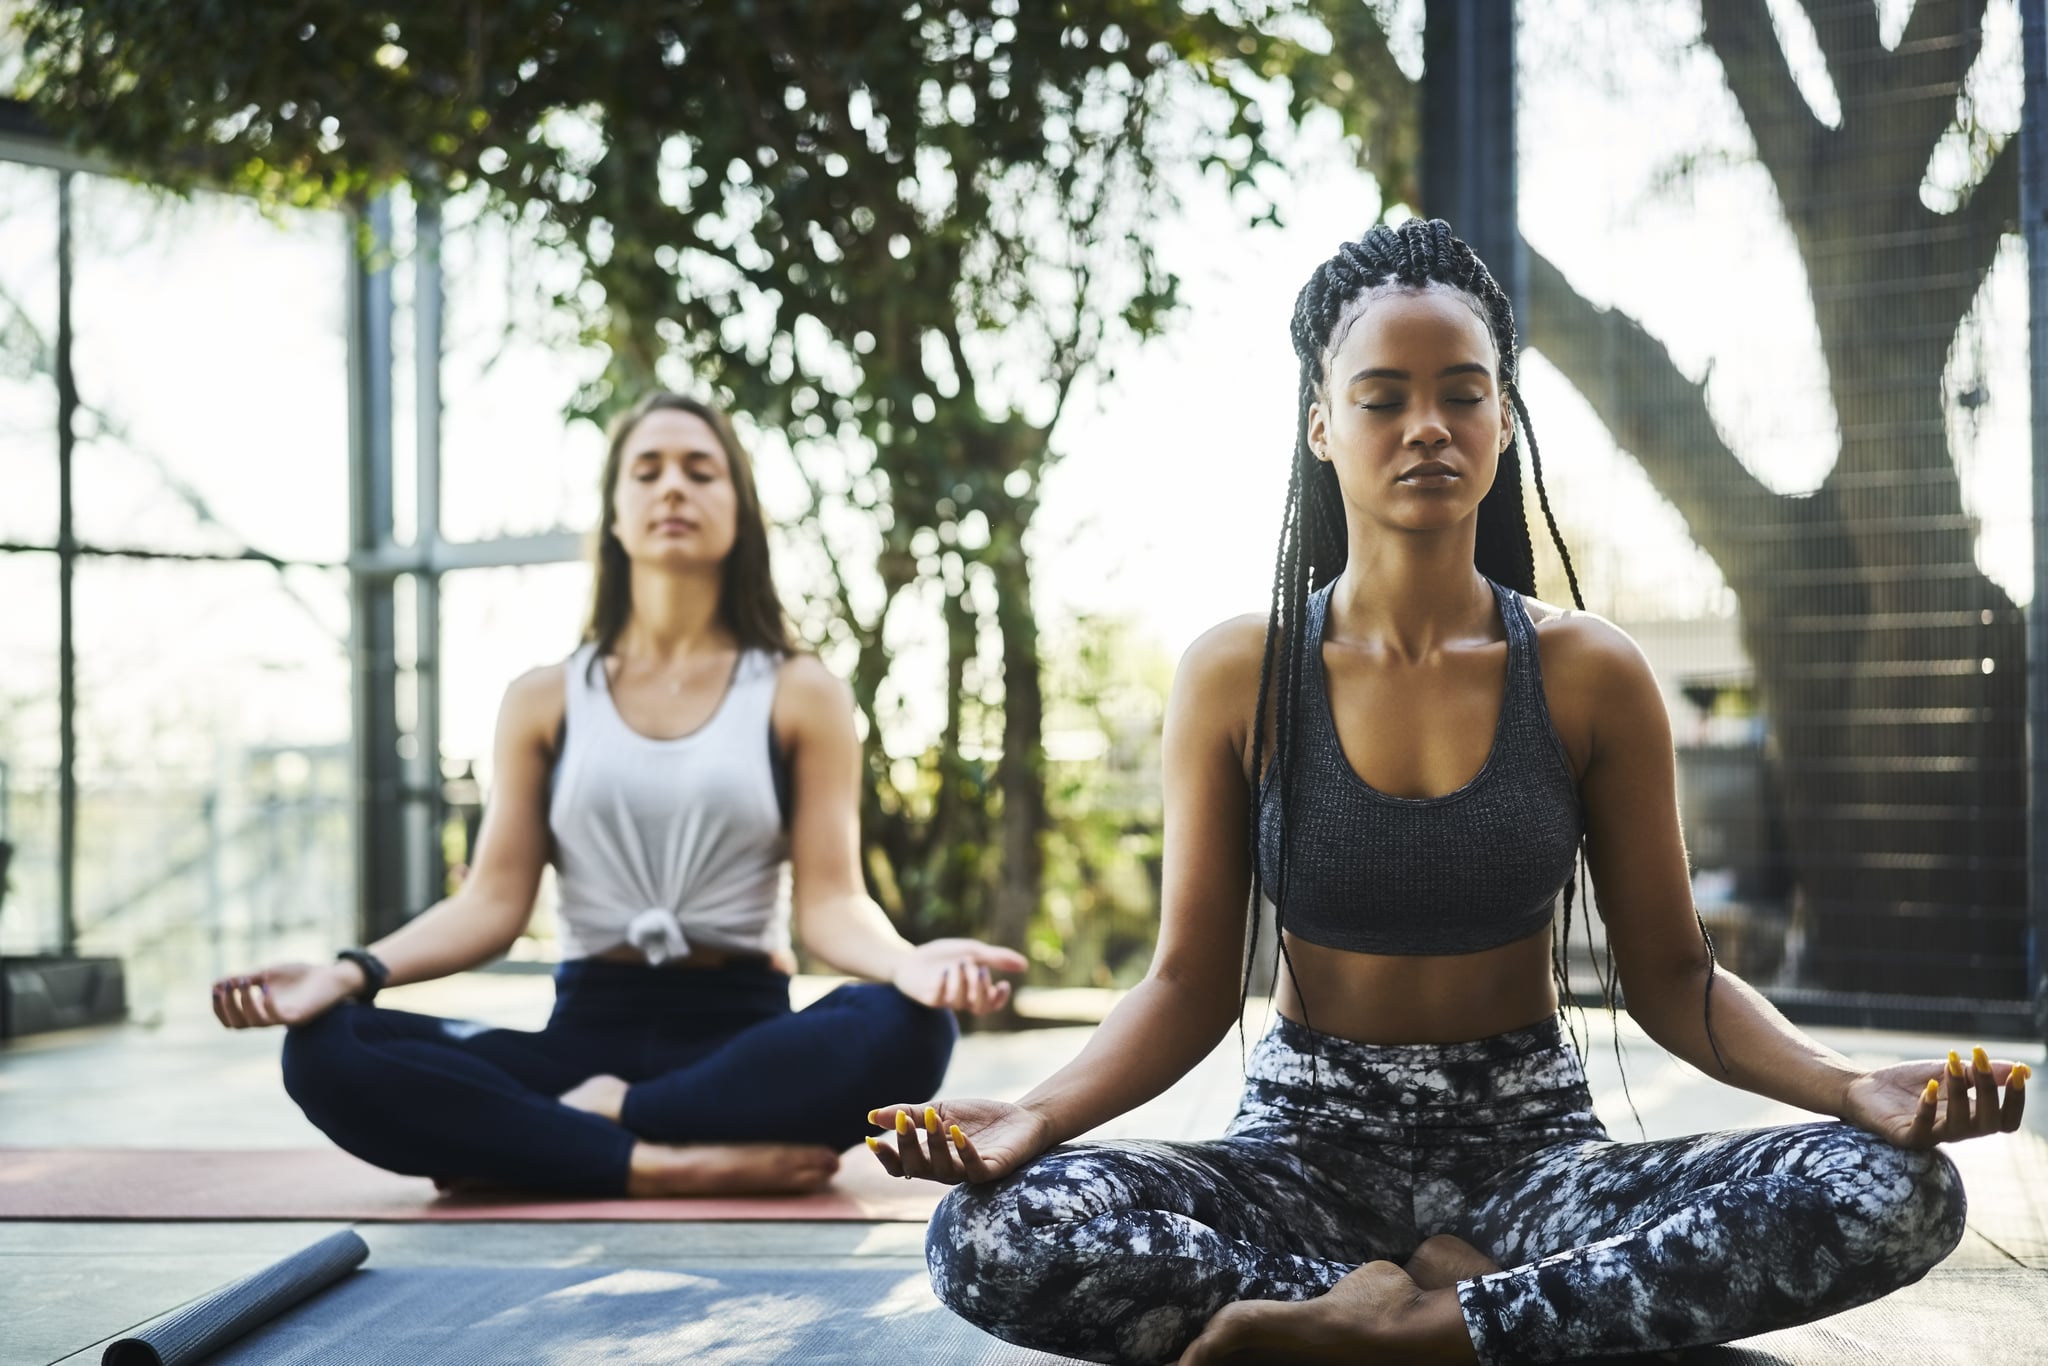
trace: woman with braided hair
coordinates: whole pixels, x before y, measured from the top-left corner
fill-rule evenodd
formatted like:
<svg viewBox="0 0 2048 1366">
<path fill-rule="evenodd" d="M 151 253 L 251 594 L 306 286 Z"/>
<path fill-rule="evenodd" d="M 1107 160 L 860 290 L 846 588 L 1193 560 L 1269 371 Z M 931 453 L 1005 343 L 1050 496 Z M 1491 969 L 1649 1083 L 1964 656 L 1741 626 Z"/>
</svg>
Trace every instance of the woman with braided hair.
<svg viewBox="0 0 2048 1366">
<path fill-rule="evenodd" d="M 1006 1340 L 1100 1361 L 1554 1361 L 1725 1341 L 1838 1313 L 1916 1280 L 1952 1250 L 1963 1231 L 1963 1189 L 1937 1143 L 2018 1127 L 2026 1070 L 1982 1053 L 1866 1071 L 1806 1038 L 1716 961 L 1690 899 L 1666 710 L 1641 652 L 1610 623 L 1536 601 L 1519 460 L 1525 443 L 1541 496 L 1541 461 L 1518 385 L 1515 325 L 1503 290 L 1443 222 L 1411 221 L 1344 245 L 1301 290 L 1292 328 L 1301 374 L 1298 428 L 1270 613 L 1217 626 L 1184 657 L 1165 721 L 1165 884 L 1156 960 L 1075 1060 L 1015 1105 L 979 1100 L 885 1107 L 870 1117 L 897 1132 L 869 1143 L 889 1171 L 956 1184 L 928 1231 L 927 1260 L 941 1300 Z M 1613 1142 L 1595 1116 L 1577 1050 L 1560 1029 L 1557 905 L 1566 912 L 1582 845 L 1633 1019 L 1669 1051 L 1725 1082 L 1836 1120 L 1637 1144 Z M 1065 1142 L 1159 1093 L 1209 1052 L 1240 1017 L 1262 894 L 1270 894 L 1282 946 L 1276 1026 L 1250 1053 L 1242 1105 L 1224 1137 L 1211 1142 Z"/>
</svg>

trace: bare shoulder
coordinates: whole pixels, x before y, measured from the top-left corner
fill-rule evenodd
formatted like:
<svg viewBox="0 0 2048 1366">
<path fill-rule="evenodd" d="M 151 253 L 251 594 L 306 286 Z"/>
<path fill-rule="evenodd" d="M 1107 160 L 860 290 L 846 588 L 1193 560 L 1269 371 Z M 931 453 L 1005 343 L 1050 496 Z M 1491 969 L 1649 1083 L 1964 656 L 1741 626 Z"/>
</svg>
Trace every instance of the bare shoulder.
<svg viewBox="0 0 2048 1366">
<path fill-rule="evenodd" d="M 779 662 L 771 722 L 778 744 L 788 751 L 801 750 L 807 737 L 825 739 L 827 752 L 856 743 L 853 720 L 854 704 L 852 689 L 814 654 L 794 651 Z"/>
<path fill-rule="evenodd" d="M 1663 720 L 1664 706 L 1654 672 L 1640 647 L 1623 629 L 1596 613 L 1524 598 L 1537 638 L 1545 690 L 1561 732 L 1584 726 L 1588 737 L 1612 726 L 1634 729 L 1639 722 Z"/>
<path fill-rule="evenodd" d="M 500 713 L 501 726 L 507 733 L 527 738 L 551 747 L 563 721 L 566 708 L 566 662 L 532 668 L 513 680 L 506 690 Z"/>
<path fill-rule="evenodd" d="M 1185 691 L 1203 700 L 1219 696 L 1250 705 L 1245 691 L 1256 689 L 1264 655 L 1267 624 L 1265 616 L 1245 613 L 1208 629 L 1189 646 L 1181 659 L 1176 675 L 1175 692 Z"/>
<path fill-rule="evenodd" d="M 1209 738 L 1225 740 L 1248 765 L 1250 748 L 1250 721 L 1255 708 L 1266 643 L 1267 620 L 1263 615 L 1247 614 L 1220 623 L 1199 636 L 1185 651 L 1177 670 L 1169 707 L 1168 725 L 1185 734 L 1192 731 Z"/>
<path fill-rule="evenodd" d="M 837 711 L 850 710 L 853 703 L 852 690 L 813 653 L 793 652 L 782 659 L 778 667 L 777 705 L 779 710 L 785 700 L 804 710 L 821 707 Z"/>
</svg>

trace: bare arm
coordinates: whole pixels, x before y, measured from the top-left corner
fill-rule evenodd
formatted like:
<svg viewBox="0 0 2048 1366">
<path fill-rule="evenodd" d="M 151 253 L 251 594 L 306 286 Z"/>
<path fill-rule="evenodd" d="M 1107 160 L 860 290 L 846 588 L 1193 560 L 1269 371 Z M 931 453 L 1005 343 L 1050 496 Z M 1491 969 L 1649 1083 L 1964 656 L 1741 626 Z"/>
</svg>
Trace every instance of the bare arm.
<svg viewBox="0 0 2048 1366">
<path fill-rule="evenodd" d="M 1573 684 L 1592 691 L 1593 741 L 1581 786 L 1587 819 L 1589 863 L 1630 1013 L 1659 1044 L 1715 1079 L 1787 1104 L 1849 1120 L 1906 1147 L 2018 1126 L 2021 1101 L 2015 1093 L 2002 1108 L 1995 1091 L 2013 1074 L 2013 1063 L 1993 1063 L 1979 1051 L 1975 1063 L 1958 1074 L 1936 1059 L 1871 1073 L 1801 1032 L 1742 979 L 1712 963 L 1694 909 L 1677 811 L 1675 757 L 1665 708 L 1646 659 L 1621 632 L 1596 619 L 1582 619 L 1567 660 Z M 1925 1083 L 1947 1073 L 1947 1108 L 1941 1111 Z"/>
<path fill-rule="evenodd" d="M 429 980 L 472 968 L 503 954 L 526 925 L 550 846 L 545 803 L 563 705 L 561 670 L 556 667 L 533 670 L 510 686 L 501 709 L 494 746 L 495 784 L 480 832 L 473 871 L 460 890 L 368 947 L 390 970 L 388 986 Z M 216 1017 L 231 1028 L 303 1023 L 364 988 L 364 975 L 353 963 L 279 964 L 214 984 L 213 1000 Z"/>
<path fill-rule="evenodd" d="M 798 656 L 784 663 L 776 697 L 775 729 L 791 759 L 794 794 L 791 836 L 795 928 L 804 945 L 827 964 L 851 975 L 889 983 L 927 1005 L 982 1013 L 1000 1008 L 1010 998 L 1010 984 L 991 980 L 991 971 L 1020 972 L 1028 965 L 1020 954 L 967 939 L 945 939 L 921 946 L 908 943 L 867 891 L 860 870 L 859 799 L 861 768 L 851 692 L 814 657 Z"/>
<path fill-rule="evenodd" d="M 875 1112 L 876 1122 L 898 1128 L 898 1147 L 877 1146 L 877 1155 L 891 1171 L 949 1181 L 991 1179 L 1019 1166 L 1045 1148 L 1078 1135 L 1160 1094 L 1205 1057 L 1238 1018 L 1238 986 L 1248 898 L 1246 739 L 1257 679 L 1263 621 L 1242 619 L 1211 631 L 1191 647 L 1178 672 L 1165 718 L 1163 764 L 1165 853 L 1160 934 L 1149 973 L 1111 1012 L 1078 1056 L 1013 1106 L 983 1101 L 948 1102 L 934 1107 L 889 1106 Z M 927 1133 L 923 1146 L 905 1128 L 920 1119 Z M 956 1146 L 949 1151 L 941 1134 L 942 1123 Z"/>
</svg>

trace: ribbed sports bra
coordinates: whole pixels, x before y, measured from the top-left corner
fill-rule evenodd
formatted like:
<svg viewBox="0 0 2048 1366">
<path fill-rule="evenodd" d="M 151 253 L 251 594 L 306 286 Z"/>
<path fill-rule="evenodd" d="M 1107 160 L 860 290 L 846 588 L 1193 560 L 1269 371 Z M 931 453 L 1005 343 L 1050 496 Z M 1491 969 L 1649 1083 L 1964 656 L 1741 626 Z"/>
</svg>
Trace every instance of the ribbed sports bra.
<svg viewBox="0 0 2048 1366">
<path fill-rule="evenodd" d="M 789 909 L 782 882 L 789 851 L 768 742 L 780 661 L 768 651 L 744 651 L 715 713 L 692 734 L 657 740 L 630 729 L 615 709 L 604 670 L 587 643 L 565 665 L 565 742 L 555 770 L 549 812 L 559 893 L 558 928 L 564 958 L 582 957 L 631 943 L 653 964 L 687 956 L 695 946 L 769 954 L 789 947 Z"/>
<path fill-rule="evenodd" d="M 1388 955 L 1441 955 L 1477 952 L 1512 943 L 1545 927 L 1574 865 L 1584 823 L 1577 785 L 1547 708 L 1533 627 L 1520 595 L 1490 580 L 1509 647 L 1507 682 L 1491 751 L 1477 775 L 1456 791 L 1434 798 L 1402 798 L 1380 792 L 1359 778 L 1342 751 L 1328 697 L 1321 647 L 1328 614 L 1329 585 L 1310 596 L 1303 623 L 1306 639 L 1293 763 L 1297 767 L 1288 818 L 1284 928 L 1303 941 L 1337 949 Z M 1259 859 L 1266 894 L 1279 895 L 1280 788 L 1274 764 L 1260 794 Z"/>
</svg>

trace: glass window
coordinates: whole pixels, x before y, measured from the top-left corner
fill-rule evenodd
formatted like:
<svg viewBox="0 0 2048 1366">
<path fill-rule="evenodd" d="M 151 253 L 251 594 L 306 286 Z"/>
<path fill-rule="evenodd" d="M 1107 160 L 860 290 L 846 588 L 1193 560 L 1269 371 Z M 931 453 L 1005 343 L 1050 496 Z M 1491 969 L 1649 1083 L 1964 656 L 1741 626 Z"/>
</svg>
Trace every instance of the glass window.
<svg viewBox="0 0 2048 1366">
<path fill-rule="evenodd" d="M 214 976 L 284 957 L 324 956 L 351 936 L 353 901 L 347 585 L 341 571 L 234 564 L 166 564 L 125 560 L 86 560 L 80 566 L 77 592 L 79 837 L 77 899 L 81 951 L 120 954 L 127 961 L 133 1007 L 141 1016 L 205 1008 L 199 989 Z"/>
<path fill-rule="evenodd" d="M 183 200 L 102 176 L 74 180 L 76 373 L 81 405 L 73 486 L 78 535 L 89 544 L 228 553 L 251 547 L 286 559 L 344 559 L 348 536 L 345 229 L 335 215 L 288 215 L 281 226 L 244 201 L 210 194 Z"/>
<path fill-rule="evenodd" d="M 573 329 L 549 309 L 549 291 L 575 286 L 575 268 L 534 244 L 529 233 L 507 228 L 494 219 L 477 220 L 472 199 L 453 202 L 444 213 L 443 536 L 457 542 L 559 529 L 588 530 L 600 514 L 596 485 L 604 457 L 603 434 L 589 422 L 569 422 L 563 416 L 582 385 L 602 371 L 602 356 L 578 344 Z"/>
<path fill-rule="evenodd" d="M 55 546 L 58 523 L 57 401 L 54 374 L 57 302 L 57 174 L 51 171 L 0 161 L 0 542 Z"/>
</svg>

